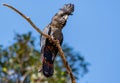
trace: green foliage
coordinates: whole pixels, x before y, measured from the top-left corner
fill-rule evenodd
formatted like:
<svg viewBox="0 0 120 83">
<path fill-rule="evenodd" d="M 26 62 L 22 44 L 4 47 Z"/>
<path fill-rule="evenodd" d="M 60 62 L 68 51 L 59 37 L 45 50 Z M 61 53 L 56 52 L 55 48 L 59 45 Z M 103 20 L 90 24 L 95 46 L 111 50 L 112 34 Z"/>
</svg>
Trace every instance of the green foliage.
<svg viewBox="0 0 120 83">
<path fill-rule="evenodd" d="M 20 35 L 21 34 L 16 34 L 14 39 L 17 41 L 12 45 L 10 46 L 5 49 L 2 48 L 2 46 L 0 46 L 0 83 L 46 83 L 65 83 L 69 81 L 70 80 L 69 75 L 68 75 L 60 56 L 57 56 L 55 62 L 55 71 L 53 77 L 49 78 L 44 77 L 41 73 L 38 72 L 38 70 L 41 66 L 41 59 L 40 50 L 37 50 L 35 47 L 35 41 L 30 32 L 29 33 Z M 68 62 L 72 69 L 73 73 L 76 78 L 78 78 L 78 76 L 83 75 L 88 72 L 88 67 L 87 69 L 88 63 L 85 62 L 84 57 L 83 57 L 79 54 L 75 52 L 73 52 L 73 49 L 66 45 L 62 45 L 64 46 L 62 47 Z"/>
</svg>

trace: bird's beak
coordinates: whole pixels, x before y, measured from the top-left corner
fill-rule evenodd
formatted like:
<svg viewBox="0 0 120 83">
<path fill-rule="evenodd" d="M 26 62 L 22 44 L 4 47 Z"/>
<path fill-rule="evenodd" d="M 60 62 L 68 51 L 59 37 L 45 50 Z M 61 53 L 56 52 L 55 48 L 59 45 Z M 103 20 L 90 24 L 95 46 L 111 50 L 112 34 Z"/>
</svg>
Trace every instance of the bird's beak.
<svg viewBox="0 0 120 83">
<path fill-rule="evenodd" d="M 64 18 L 66 21 L 68 19 L 68 15 L 65 15 Z"/>
</svg>

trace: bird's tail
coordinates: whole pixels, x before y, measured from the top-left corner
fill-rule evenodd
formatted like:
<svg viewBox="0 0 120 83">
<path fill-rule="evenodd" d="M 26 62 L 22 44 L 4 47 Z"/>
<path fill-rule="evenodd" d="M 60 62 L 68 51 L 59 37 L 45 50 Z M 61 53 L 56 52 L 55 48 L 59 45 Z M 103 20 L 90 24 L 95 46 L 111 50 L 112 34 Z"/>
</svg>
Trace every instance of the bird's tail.
<svg viewBox="0 0 120 83">
<path fill-rule="evenodd" d="M 54 61 L 54 60 L 57 54 L 58 50 L 56 46 L 54 45 L 47 45 L 46 47 L 45 45 L 44 51 L 42 57 L 42 70 L 43 74 L 47 77 L 51 77 L 53 75 L 54 71 L 54 63 L 53 65 Z"/>
</svg>

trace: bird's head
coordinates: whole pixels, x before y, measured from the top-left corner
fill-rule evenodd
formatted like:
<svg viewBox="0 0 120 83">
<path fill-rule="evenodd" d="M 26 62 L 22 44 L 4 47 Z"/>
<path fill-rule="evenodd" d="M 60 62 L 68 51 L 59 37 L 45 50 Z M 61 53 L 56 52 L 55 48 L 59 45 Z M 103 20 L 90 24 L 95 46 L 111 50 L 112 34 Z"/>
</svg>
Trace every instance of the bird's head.
<svg viewBox="0 0 120 83">
<path fill-rule="evenodd" d="M 65 25 L 69 15 L 73 15 L 72 14 L 74 11 L 74 4 L 65 4 L 59 11 L 52 19 L 51 25 L 56 27 L 59 28 L 63 28 Z"/>
<path fill-rule="evenodd" d="M 60 10 L 58 14 L 68 15 L 72 15 L 72 14 L 74 11 L 74 4 L 70 4 L 72 3 L 68 4 L 65 4 Z"/>
</svg>

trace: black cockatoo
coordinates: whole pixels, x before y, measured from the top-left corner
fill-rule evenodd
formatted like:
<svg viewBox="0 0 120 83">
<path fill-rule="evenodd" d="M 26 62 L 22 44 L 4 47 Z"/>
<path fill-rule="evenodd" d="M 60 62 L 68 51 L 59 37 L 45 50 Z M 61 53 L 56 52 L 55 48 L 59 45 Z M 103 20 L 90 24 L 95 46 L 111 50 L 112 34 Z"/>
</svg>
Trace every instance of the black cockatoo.
<svg viewBox="0 0 120 83">
<path fill-rule="evenodd" d="M 51 23 L 47 26 L 45 27 L 43 31 L 44 33 L 49 35 L 53 38 L 57 40 L 59 40 L 61 46 L 63 39 L 63 37 L 62 30 L 66 23 L 69 15 L 72 15 L 72 13 L 74 10 L 74 5 L 72 4 L 65 4 L 55 15 L 52 19 Z M 58 52 L 58 49 L 53 42 L 52 42 L 47 38 L 42 35 L 41 37 L 41 41 L 40 45 L 41 43 L 41 47 L 42 63 L 42 67 L 41 71 L 43 72 L 44 76 L 49 77 L 51 77 L 53 75 L 54 71 L 54 63 L 53 65 L 56 56 Z"/>
</svg>

